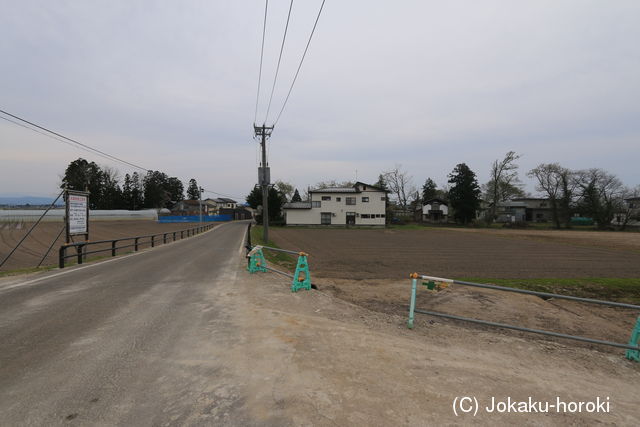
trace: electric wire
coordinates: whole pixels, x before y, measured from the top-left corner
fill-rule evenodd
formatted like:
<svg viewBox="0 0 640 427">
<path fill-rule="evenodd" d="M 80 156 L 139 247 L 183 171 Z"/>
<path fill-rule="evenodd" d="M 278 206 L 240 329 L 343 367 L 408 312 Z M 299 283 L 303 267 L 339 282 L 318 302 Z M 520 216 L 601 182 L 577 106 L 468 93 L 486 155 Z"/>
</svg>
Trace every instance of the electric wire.
<svg viewBox="0 0 640 427">
<path fill-rule="evenodd" d="M 79 148 L 85 151 L 99 156 L 105 159 L 122 163 L 128 165 L 146 172 L 149 172 L 150 170 L 108 154 L 72 139 L 31 122 L 0 109 L 0 112 L 35 127 L 31 127 L 17 121 L 1 116 L 0 118 L 6 121 L 39 134 L 53 139 L 68 145 L 74 148 Z M 226 195 L 212 191 L 207 192 L 223 196 L 242 199 L 242 197 L 235 197 Z"/>
<path fill-rule="evenodd" d="M 29 125 L 60 138 L 84 148 L 85 149 L 100 155 L 109 159 L 132 167 L 146 172 L 150 170 L 143 167 L 119 158 L 97 149 L 71 138 L 65 136 L 61 134 L 27 120 L 0 109 L 0 113 L 4 114 Z M 26 126 L 22 126 L 31 130 L 36 130 Z"/>
<path fill-rule="evenodd" d="M 323 0 L 321 5 L 313 27 L 298 67 L 291 85 L 282 107 L 276 119 L 273 124 L 274 127 L 279 120 L 285 108 L 290 96 L 300 71 L 302 65 L 306 55 L 311 41 L 314 33 L 325 3 L 325 0 Z"/>
<path fill-rule="evenodd" d="M 284 32 L 280 50 L 275 74 L 266 114 L 264 122 L 265 123 L 267 122 L 274 93 L 275 89 L 281 61 L 282 56 L 287 34 L 292 8 L 294 0 L 291 0 Z"/>
<path fill-rule="evenodd" d="M 265 0 L 265 7 L 263 28 L 261 51 L 260 61 L 259 74 L 256 101 L 254 120 L 254 124 L 256 123 L 259 100 L 261 81 L 262 67 L 263 63 L 264 47 L 266 28 L 267 17 L 268 5 L 268 0 Z"/>
</svg>

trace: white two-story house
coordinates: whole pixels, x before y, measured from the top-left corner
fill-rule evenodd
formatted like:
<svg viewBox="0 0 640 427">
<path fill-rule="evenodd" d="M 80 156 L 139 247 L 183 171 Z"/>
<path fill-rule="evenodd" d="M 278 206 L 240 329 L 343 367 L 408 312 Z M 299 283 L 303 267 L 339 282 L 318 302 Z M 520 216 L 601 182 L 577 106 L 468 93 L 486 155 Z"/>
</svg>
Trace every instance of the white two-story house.
<svg viewBox="0 0 640 427">
<path fill-rule="evenodd" d="M 287 225 L 344 225 L 367 226 L 385 226 L 385 212 L 387 196 L 387 191 L 358 181 L 353 187 L 333 187 L 308 191 L 311 199 L 305 202 L 294 202 L 285 204 L 283 208 Z"/>
</svg>

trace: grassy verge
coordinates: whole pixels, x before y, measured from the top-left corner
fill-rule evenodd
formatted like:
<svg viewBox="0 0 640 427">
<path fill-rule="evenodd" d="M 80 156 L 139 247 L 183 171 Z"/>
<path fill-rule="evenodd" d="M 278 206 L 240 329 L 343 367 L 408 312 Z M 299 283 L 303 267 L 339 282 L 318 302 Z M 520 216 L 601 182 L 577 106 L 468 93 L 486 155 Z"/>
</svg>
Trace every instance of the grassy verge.
<svg viewBox="0 0 640 427">
<path fill-rule="evenodd" d="M 470 277 L 468 278 L 461 278 L 458 280 L 491 284 L 535 291 L 555 293 L 590 298 L 609 300 L 634 304 L 640 304 L 640 278 L 585 278 L 515 279 L 479 278 Z"/>
<path fill-rule="evenodd" d="M 26 274 L 52 270 L 57 267 L 53 265 L 48 266 L 34 267 L 11 270 L 0 272 L 0 277 L 6 277 L 10 276 Z"/>
<path fill-rule="evenodd" d="M 280 252 L 265 250 L 263 252 L 267 261 L 270 263 L 276 264 L 288 270 L 295 270 L 297 259 L 292 255 Z M 254 246 L 257 245 L 269 246 L 279 248 L 279 246 L 271 240 L 264 242 L 263 237 L 263 227 L 258 225 L 251 227 L 251 241 Z"/>
</svg>

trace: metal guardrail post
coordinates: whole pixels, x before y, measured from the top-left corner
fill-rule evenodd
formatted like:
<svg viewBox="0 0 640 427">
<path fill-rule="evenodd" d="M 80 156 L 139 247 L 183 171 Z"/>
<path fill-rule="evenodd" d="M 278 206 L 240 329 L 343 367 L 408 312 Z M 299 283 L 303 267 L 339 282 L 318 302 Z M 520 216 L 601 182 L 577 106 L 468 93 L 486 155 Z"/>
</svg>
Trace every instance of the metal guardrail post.
<svg viewBox="0 0 640 427">
<path fill-rule="evenodd" d="M 418 277 L 417 273 L 414 273 L 409 276 L 412 278 L 412 287 L 410 301 L 410 306 L 408 324 L 408 328 L 411 329 L 413 328 L 416 297 L 417 283 Z"/>
<path fill-rule="evenodd" d="M 163 244 L 166 244 L 167 242 L 167 233 L 164 233 L 163 238 Z"/>
<path fill-rule="evenodd" d="M 173 235 L 173 240 L 175 243 L 176 239 L 176 233 L 174 230 Z"/>
<path fill-rule="evenodd" d="M 182 240 L 184 237 L 184 230 L 181 230 L 180 233 L 180 239 Z"/>
<path fill-rule="evenodd" d="M 139 238 L 137 236 L 134 240 L 134 251 L 138 251 L 139 242 Z"/>
<path fill-rule="evenodd" d="M 155 244 L 155 237 L 153 234 L 151 237 L 151 247 L 153 248 Z"/>
<path fill-rule="evenodd" d="M 60 247 L 59 252 L 59 268 L 64 268 L 65 266 L 66 253 L 66 249 L 67 247 L 63 245 L 63 246 Z"/>
<path fill-rule="evenodd" d="M 77 256 L 77 260 L 78 264 L 82 264 L 83 262 L 82 245 L 78 245 L 76 246 Z"/>
<path fill-rule="evenodd" d="M 112 257 L 115 257 L 116 255 L 116 248 L 117 240 L 113 240 L 111 246 L 111 251 Z"/>
</svg>

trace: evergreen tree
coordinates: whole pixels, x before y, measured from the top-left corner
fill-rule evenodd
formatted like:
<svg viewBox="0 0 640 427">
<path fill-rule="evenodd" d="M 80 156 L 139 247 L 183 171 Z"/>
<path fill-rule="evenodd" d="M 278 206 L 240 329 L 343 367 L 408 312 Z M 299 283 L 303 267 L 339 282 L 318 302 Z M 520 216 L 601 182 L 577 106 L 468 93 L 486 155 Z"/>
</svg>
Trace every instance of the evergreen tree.
<svg viewBox="0 0 640 427">
<path fill-rule="evenodd" d="M 127 173 L 125 176 L 122 189 L 122 201 L 125 209 L 132 210 L 132 183 L 131 176 Z"/>
<path fill-rule="evenodd" d="M 144 197 L 143 185 L 137 172 L 133 172 L 131 179 L 131 196 L 130 205 L 129 209 L 133 210 L 137 210 L 141 209 L 144 205 Z"/>
<path fill-rule="evenodd" d="M 89 201 L 89 205 L 90 209 L 99 209 L 102 205 L 102 172 L 99 166 L 94 162 L 89 162 L 81 157 L 76 160 L 71 162 L 67 167 L 60 188 L 67 186 L 68 189 L 82 191 L 88 190 L 90 192 Z"/>
<path fill-rule="evenodd" d="M 270 222 L 282 220 L 282 205 L 287 202 L 286 196 L 273 187 L 269 187 L 268 199 L 269 217 Z M 256 209 L 260 206 L 262 206 L 262 189 L 256 185 L 246 198 L 247 202 L 251 208 Z M 256 215 L 256 221 L 258 224 L 262 224 L 262 215 Z"/>
<path fill-rule="evenodd" d="M 171 200 L 169 194 L 166 188 L 168 179 L 167 175 L 158 171 L 148 171 L 143 181 L 144 193 L 144 206 L 147 208 L 161 208 L 166 207 L 166 204 Z"/>
<path fill-rule="evenodd" d="M 197 182 L 193 177 L 189 182 L 187 190 L 187 198 L 190 200 L 198 200 L 200 196 L 199 188 Z"/>
<path fill-rule="evenodd" d="M 184 190 L 183 183 L 176 177 L 169 177 L 166 184 L 166 189 L 168 193 L 169 197 L 169 201 L 166 207 L 170 209 L 172 208 L 174 204 L 180 201 L 184 200 Z"/>
<path fill-rule="evenodd" d="M 291 202 L 301 202 L 302 200 L 302 199 L 297 189 L 296 188 L 293 196 L 291 200 Z"/>
<path fill-rule="evenodd" d="M 480 205 L 480 196 L 481 192 L 475 174 L 466 164 L 462 163 L 457 165 L 449 176 L 449 182 L 451 186 L 449 193 L 450 204 L 454 211 L 454 217 L 456 221 L 465 224 L 469 223 L 476 217 L 476 213 Z"/>
<path fill-rule="evenodd" d="M 436 183 L 430 178 L 427 178 L 422 188 L 422 195 L 421 200 L 423 205 L 427 203 L 427 201 L 437 197 L 439 194 Z"/>
</svg>

